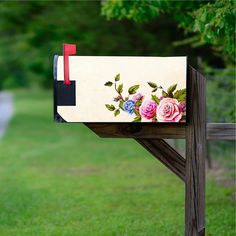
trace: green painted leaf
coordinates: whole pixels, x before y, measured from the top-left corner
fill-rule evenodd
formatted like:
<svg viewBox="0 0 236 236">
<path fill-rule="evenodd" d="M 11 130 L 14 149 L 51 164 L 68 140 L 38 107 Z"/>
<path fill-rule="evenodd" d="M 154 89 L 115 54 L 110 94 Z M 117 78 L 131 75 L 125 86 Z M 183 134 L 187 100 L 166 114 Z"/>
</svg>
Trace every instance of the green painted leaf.
<svg viewBox="0 0 236 236">
<path fill-rule="evenodd" d="M 140 100 L 139 100 L 134 104 L 137 106 L 141 106 L 142 102 L 141 98 Z"/>
<path fill-rule="evenodd" d="M 134 113 L 138 116 L 140 116 L 139 110 L 135 109 L 133 109 Z"/>
<path fill-rule="evenodd" d="M 123 103 L 125 102 L 121 100 L 119 104 L 119 107 L 123 110 L 124 110 L 123 107 Z"/>
<path fill-rule="evenodd" d="M 152 82 L 148 82 L 148 85 L 153 88 L 157 88 L 157 84 Z"/>
<path fill-rule="evenodd" d="M 107 82 L 103 85 L 108 86 L 109 86 L 109 87 L 113 85 L 114 84 L 110 81 Z"/>
<path fill-rule="evenodd" d="M 153 101 L 155 101 L 158 105 L 160 103 L 160 99 L 155 95 L 151 95 Z"/>
<path fill-rule="evenodd" d="M 105 103 L 106 108 L 110 111 L 114 111 L 115 109 L 114 105 L 110 104 L 112 105 L 106 104 Z"/>
<path fill-rule="evenodd" d="M 133 120 L 132 122 L 141 122 L 141 116 L 136 116 Z"/>
<path fill-rule="evenodd" d="M 118 109 L 117 108 L 114 112 L 114 115 L 115 117 L 120 114 L 120 110 Z"/>
<path fill-rule="evenodd" d="M 169 93 L 169 94 L 174 92 L 177 86 L 177 84 L 174 84 L 172 85 L 168 88 L 167 93 Z"/>
<path fill-rule="evenodd" d="M 118 85 L 117 91 L 118 93 L 122 93 L 123 91 L 123 84 L 119 84 L 121 85 Z"/>
<path fill-rule="evenodd" d="M 119 81 L 120 79 L 120 74 L 117 74 L 115 77 L 115 81 Z"/>
<path fill-rule="evenodd" d="M 133 85 L 135 86 L 131 86 L 128 90 L 129 94 L 135 94 L 139 87 L 139 85 Z"/>
<path fill-rule="evenodd" d="M 156 88 L 152 90 L 152 92 L 156 92 L 158 88 Z"/>
<path fill-rule="evenodd" d="M 178 101 L 182 102 L 186 101 L 186 89 L 181 89 L 179 90 L 178 90 L 174 93 L 173 98 L 177 99 Z"/>
<path fill-rule="evenodd" d="M 168 94 L 163 90 L 162 92 L 162 96 L 166 98 L 168 97 Z"/>
</svg>

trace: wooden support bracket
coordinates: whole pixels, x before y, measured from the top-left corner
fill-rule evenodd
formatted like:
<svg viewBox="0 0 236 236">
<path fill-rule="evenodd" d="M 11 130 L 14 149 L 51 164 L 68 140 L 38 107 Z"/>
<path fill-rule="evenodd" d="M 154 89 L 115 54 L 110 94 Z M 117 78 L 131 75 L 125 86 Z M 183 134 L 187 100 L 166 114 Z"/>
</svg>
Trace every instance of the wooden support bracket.
<svg viewBox="0 0 236 236">
<path fill-rule="evenodd" d="M 136 139 L 136 141 L 140 144 L 146 149 L 155 157 L 160 161 L 168 168 L 178 176 L 181 180 L 185 181 L 185 159 L 167 143 L 164 140 L 160 139 Z"/>
</svg>

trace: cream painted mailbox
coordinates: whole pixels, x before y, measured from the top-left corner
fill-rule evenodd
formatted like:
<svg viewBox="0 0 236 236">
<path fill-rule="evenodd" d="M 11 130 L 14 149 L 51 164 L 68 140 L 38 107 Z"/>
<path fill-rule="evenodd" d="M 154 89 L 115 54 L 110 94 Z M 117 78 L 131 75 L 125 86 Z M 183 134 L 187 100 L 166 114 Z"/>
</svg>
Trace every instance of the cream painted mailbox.
<svg viewBox="0 0 236 236">
<path fill-rule="evenodd" d="M 133 57 L 119 56 L 115 57 L 111 56 L 70 56 L 66 65 L 62 56 L 56 56 L 54 61 L 55 79 L 55 117 L 57 121 L 72 122 L 152 122 L 171 123 L 186 122 L 186 86 L 187 70 L 186 57 Z M 70 74 L 65 76 L 65 70 Z M 64 78 L 69 75 L 69 80 Z"/>
</svg>

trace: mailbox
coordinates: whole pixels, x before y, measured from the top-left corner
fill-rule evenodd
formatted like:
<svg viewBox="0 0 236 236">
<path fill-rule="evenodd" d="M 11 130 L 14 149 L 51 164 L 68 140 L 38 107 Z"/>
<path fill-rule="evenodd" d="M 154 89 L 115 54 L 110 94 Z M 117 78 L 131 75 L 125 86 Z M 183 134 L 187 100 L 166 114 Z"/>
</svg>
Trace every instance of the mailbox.
<svg viewBox="0 0 236 236">
<path fill-rule="evenodd" d="M 140 57 L 118 56 L 69 56 L 65 59 L 65 49 L 64 56 L 54 56 L 54 116 L 56 121 L 61 122 L 137 122 L 172 123 L 186 122 L 186 111 L 187 58 L 183 56 L 179 57 Z"/>
</svg>

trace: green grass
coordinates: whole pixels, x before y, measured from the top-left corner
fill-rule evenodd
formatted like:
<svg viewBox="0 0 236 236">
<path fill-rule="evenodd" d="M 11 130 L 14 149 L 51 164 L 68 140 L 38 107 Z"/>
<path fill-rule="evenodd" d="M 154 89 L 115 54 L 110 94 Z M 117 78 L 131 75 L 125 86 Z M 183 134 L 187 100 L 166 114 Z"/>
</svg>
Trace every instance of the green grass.
<svg viewBox="0 0 236 236">
<path fill-rule="evenodd" d="M 0 142 L 0 236 L 9 236 L 109 236 L 176 236 L 184 234 L 184 184 L 172 174 L 134 141 L 129 139 L 102 139 L 98 137 L 82 124 L 62 124 L 53 122 L 52 101 L 51 91 L 16 91 L 15 98 L 16 112 L 4 138 Z M 234 205 L 232 195 L 234 188 L 218 186 L 212 179 L 208 179 L 206 196 L 207 202 L 207 235 L 220 236 L 234 236 Z"/>
</svg>

